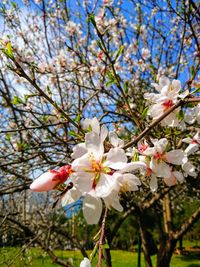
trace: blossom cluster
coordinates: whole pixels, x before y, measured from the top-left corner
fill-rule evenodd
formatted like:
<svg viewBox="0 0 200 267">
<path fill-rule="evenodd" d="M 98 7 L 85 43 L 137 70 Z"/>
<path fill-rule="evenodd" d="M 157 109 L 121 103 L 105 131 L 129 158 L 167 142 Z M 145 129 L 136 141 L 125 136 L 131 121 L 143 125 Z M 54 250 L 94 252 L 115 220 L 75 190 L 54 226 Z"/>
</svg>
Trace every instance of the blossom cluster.
<svg viewBox="0 0 200 267">
<path fill-rule="evenodd" d="M 135 191 L 141 183 L 138 177 L 132 173 L 135 171 L 146 168 L 146 164 L 142 161 L 128 162 L 128 158 L 124 150 L 121 148 L 122 142 L 113 131 L 108 134 L 108 129 L 104 124 L 101 128 L 97 119 L 87 119 L 84 121 L 83 128 L 87 131 L 84 142 L 76 145 L 73 149 L 72 158 L 74 159 L 71 164 L 60 168 L 58 171 L 50 171 L 42 175 L 36 180 L 32 184 L 30 188 L 34 191 L 45 191 L 53 189 L 61 183 L 69 181 L 73 183 L 73 187 L 62 199 L 62 206 L 76 201 L 83 196 L 83 214 L 88 224 L 97 224 L 100 218 L 102 210 L 102 199 L 108 208 L 114 207 L 113 208 L 119 211 L 123 210 L 119 200 L 120 196 L 120 192 Z M 111 147 L 107 152 L 104 147 L 105 141 L 108 135 Z"/>
<path fill-rule="evenodd" d="M 60 184 L 66 183 L 67 188 L 69 188 L 62 198 L 61 202 L 63 206 L 77 202 L 81 197 L 83 200 L 83 214 L 88 224 L 97 224 L 101 216 L 103 203 L 108 208 L 113 208 L 118 211 L 122 211 L 123 207 L 120 203 L 120 198 L 121 194 L 131 191 L 137 191 L 141 185 L 141 177 L 145 178 L 153 192 L 157 190 L 158 186 L 158 179 L 163 178 L 164 183 L 168 186 L 172 186 L 179 182 L 184 182 L 185 177 L 189 175 L 194 177 L 196 176 L 195 167 L 187 158 L 199 149 L 200 140 L 198 131 L 194 138 L 184 138 L 182 141 L 189 144 L 185 150 L 181 149 L 170 149 L 170 144 L 166 138 L 159 139 L 151 139 L 151 146 L 145 140 L 138 143 L 138 147 L 127 151 L 123 149 L 123 142 L 114 131 L 109 131 L 105 124 L 101 126 L 96 117 L 92 119 L 85 119 L 82 126 L 85 132 L 84 142 L 77 144 L 73 149 L 71 164 L 62 167 L 56 171 L 51 170 L 43 174 L 31 184 L 30 188 L 34 191 L 46 191 L 58 188 Z"/>
</svg>

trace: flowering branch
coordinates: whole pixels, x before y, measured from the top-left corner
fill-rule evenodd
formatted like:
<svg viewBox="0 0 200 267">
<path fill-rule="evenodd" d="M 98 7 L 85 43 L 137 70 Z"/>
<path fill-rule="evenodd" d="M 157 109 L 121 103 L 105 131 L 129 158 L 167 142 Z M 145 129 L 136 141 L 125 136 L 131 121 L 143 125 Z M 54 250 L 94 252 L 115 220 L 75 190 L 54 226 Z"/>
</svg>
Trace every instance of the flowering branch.
<svg viewBox="0 0 200 267">
<path fill-rule="evenodd" d="M 145 128 L 145 130 L 141 132 L 138 136 L 123 146 L 123 149 L 126 149 L 136 144 L 147 134 L 157 125 L 172 112 L 177 108 L 180 106 L 190 103 L 196 102 L 200 102 L 200 98 L 196 97 L 197 98 L 189 98 L 181 99 L 174 105 L 165 111 L 159 118 L 152 122 L 149 126 Z"/>
<path fill-rule="evenodd" d="M 21 77 L 25 78 L 39 93 L 42 96 L 50 103 L 51 103 L 54 108 L 69 122 L 74 126 L 81 132 L 84 133 L 84 132 L 78 124 L 72 119 L 66 113 L 62 108 L 58 106 L 56 102 L 41 89 L 38 85 L 35 80 L 30 78 L 23 69 L 20 65 L 15 59 L 14 56 L 13 57 L 9 57 L 9 59 L 13 61 L 17 68 L 16 69 L 12 68 L 10 68 L 10 69 Z M 6 52 L 5 55 L 7 55 Z"/>
</svg>

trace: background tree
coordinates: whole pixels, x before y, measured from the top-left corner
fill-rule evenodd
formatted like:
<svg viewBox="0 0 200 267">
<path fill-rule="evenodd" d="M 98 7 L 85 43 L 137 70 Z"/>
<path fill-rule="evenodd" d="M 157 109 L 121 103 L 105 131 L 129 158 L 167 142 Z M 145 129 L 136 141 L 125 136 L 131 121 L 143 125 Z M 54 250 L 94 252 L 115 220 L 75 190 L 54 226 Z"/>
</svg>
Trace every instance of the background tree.
<svg viewBox="0 0 200 267">
<path fill-rule="evenodd" d="M 59 242 L 65 247 L 66 243 L 64 236 L 86 256 L 84 249 L 79 241 L 83 236 L 68 235 L 62 229 L 61 223 L 67 224 L 58 210 L 51 210 L 49 204 L 53 202 L 54 193 L 45 196 L 31 195 L 28 189 L 31 181 L 50 168 L 53 169 L 64 165 L 70 161 L 73 146 L 83 140 L 82 122 L 84 118 L 97 116 L 101 122 L 116 132 L 126 142 L 125 149 L 136 145 L 144 137 L 150 145 L 151 139 L 167 137 L 172 147 L 185 149 L 187 145 L 181 141 L 188 135 L 194 135 L 199 124 L 198 98 L 199 52 L 198 34 L 199 9 L 195 1 L 179 1 L 175 3 L 167 1 L 97 1 L 43 1 L 4 1 L 1 5 L 1 14 L 2 36 L 1 40 L 0 107 L 1 161 L 0 165 L 1 175 L 1 212 L 3 230 L 7 233 L 5 221 L 12 227 L 27 238 L 26 242 L 37 243 L 50 254 L 53 260 L 64 266 L 70 265 L 54 256 L 51 246 L 56 247 Z M 151 210 L 157 219 L 159 238 L 157 266 L 168 266 L 177 240 L 185 234 L 199 216 L 199 209 L 193 210 L 185 218 L 174 226 L 171 208 L 176 212 L 175 204 L 181 189 L 181 196 L 188 198 L 188 194 L 193 191 L 190 197 L 191 201 L 199 196 L 199 189 L 197 185 L 199 156 L 199 152 L 189 157 L 196 168 L 196 178 L 188 177 L 185 184 L 167 187 L 160 178 L 158 192 L 149 192 L 149 180 L 142 178 L 141 192 L 136 196 L 132 194 L 121 197 L 125 212 L 111 229 L 110 243 L 116 238 L 116 230 L 129 215 L 137 215 L 147 266 L 152 266 L 144 222 L 147 211 Z M 156 92 L 150 82 L 158 82 L 162 75 L 182 81 L 182 91 L 198 92 L 185 100 L 181 100 L 164 113 L 162 118 L 153 121 L 148 115 L 149 108 L 144 97 L 145 92 Z M 182 125 L 178 128 L 161 127 L 160 121 L 177 106 L 181 108 L 178 115 Z M 51 223 L 46 229 L 49 219 Z M 59 239 L 55 243 L 55 236 Z"/>
</svg>

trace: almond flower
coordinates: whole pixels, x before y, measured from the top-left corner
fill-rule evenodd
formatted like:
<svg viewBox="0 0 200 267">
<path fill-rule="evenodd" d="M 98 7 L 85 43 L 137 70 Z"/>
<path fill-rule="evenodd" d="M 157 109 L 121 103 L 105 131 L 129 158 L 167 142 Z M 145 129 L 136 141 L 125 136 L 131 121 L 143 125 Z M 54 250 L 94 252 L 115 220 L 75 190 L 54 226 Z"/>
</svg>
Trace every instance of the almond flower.
<svg viewBox="0 0 200 267">
<path fill-rule="evenodd" d="M 174 104 L 179 100 L 177 99 L 185 96 L 181 95 L 180 96 L 181 84 L 179 80 L 173 80 L 171 83 L 170 81 L 167 77 L 163 76 L 159 79 L 159 84 L 155 83 L 152 83 L 158 93 L 145 93 L 143 97 L 153 104 L 149 107 L 148 115 L 151 116 L 154 120 L 160 117 L 163 113 L 174 105 Z M 179 125 L 179 121 L 177 117 L 177 114 L 179 110 L 179 108 L 169 114 L 162 122 L 163 126 L 166 126 L 175 127 Z"/>
<path fill-rule="evenodd" d="M 88 258 L 84 257 L 84 260 L 81 261 L 80 266 L 81 267 L 92 267 L 92 266 Z"/>
<path fill-rule="evenodd" d="M 193 177 L 195 178 L 197 177 L 197 173 L 194 165 L 189 161 L 188 161 L 187 157 L 185 157 L 182 165 L 182 168 L 184 172 L 184 176 L 187 177 L 188 175 Z"/>
<path fill-rule="evenodd" d="M 101 128 L 98 121 L 95 117 L 94 119 L 87 119 L 84 123 L 84 127 L 88 128 L 92 131 L 85 134 L 85 142 L 74 147 L 72 155 L 74 159 L 72 163 L 73 174 L 70 176 L 75 187 L 84 198 L 83 203 L 83 214 L 88 224 L 96 224 L 100 218 L 102 210 L 102 201 L 103 199 L 107 207 L 112 207 L 119 211 L 123 209 L 119 202 L 119 191 L 126 184 L 127 191 L 131 191 L 137 190 L 140 183 L 139 179 L 131 173 L 127 173 L 146 166 L 144 163 L 132 162 L 134 163 L 127 163 L 127 157 L 124 150 L 120 146 L 123 142 L 112 132 L 109 136 L 113 147 L 106 154 L 104 150 L 104 142 L 109 132 L 104 124 Z M 76 201 L 77 197 L 73 197 L 74 201 Z"/>
<path fill-rule="evenodd" d="M 164 178 L 164 181 L 167 186 L 173 186 L 177 184 L 177 180 L 179 183 L 183 183 L 184 181 L 184 177 L 182 173 L 178 171 L 172 171 L 171 174 L 172 175 L 168 178 Z"/>
<path fill-rule="evenodd" d="M 188 108 L 186 111 L 186 113 L 184 117 L 184 121 L 189 124 L 193 124 L 196 120 L 197 124 L 200 124 L 200 105 L 199 103 L 196 107 L 192 108 Z"/>
<path fill-rule="evenodd" d="M 69 176 L 72 172 L 71 166 L 69 165 L 67 165 L 60 168 L 56 171 L 57 170 L 51 170 L 47 172 L 44 173 L 35 180 L 33 182 L 30 186 L 30 188 L 32 191 L 39 192 L 48 191 L 56 188 L 59 184 L 63 183 L 67 180 Z"/>
<path fill-rule="evenodd" d="M 166 152 L 168 142 L 166 138 L 162 138 L 164 139 L 157 140 L 153 140 L 154 146 L 155 147 L 149 147 L 146 142 L 142 147 L 142 144 L 140 144 L 139 151 L 143 156 L 139 157 L 141 161 L 145 161 L 147 165 L 146 174 L 146 175 L 151 177 L 150 186 L 150 187 L 152 191 L 156 191 L 158 186 L 157 183 L 157 177 L 162 177 L 167 185 L 171 184 L 172 186 L 172 180 L 176 181 L 176 179 L 180 181 L 182 181 L 181 173 L 174 172 L 172 166 L 167 163 L 169 163 L 175 165 L 182 165 L 184 160 L 185 155 L 184 151 L 180 149 L 172 150 L 168 152 Z"/>
<path fill-rule="evenodd" d="M 194 136 L 193 138 L 188 137 L 183 139 L 182 141 L 189 144 L 189 145 L 185 150 L 185 151 L 188 156 L 194 153 L 199 149 L 200 143 L 200 137 L 199 130 Z"/>
<path fill-rule="evenodd" d="M 105 127 L 103 131 L 100 135 L 94 132 L 87 133 L 85 136 L 85 148 L 87 149 L 87 153 L 76 159 L 72 162 L 72 167 L 74 171 L 72 176 L 73 182 L 75 186 L 81 193 L 84 197 L 83 206 L 83 213 L 86 220 L 88 224 L 96 224 L 101 216 L 102 206 L 101 198 L 106 198 L 114 189 L 117 193 L 120 187 L 119 180 L 121 174 L 116 172 L 123 168 L 127 162 L 127 158 L 123 149 L 117 148 L 113 148 L 106 154 L 104 154 L 104 149 L 103 142 L 106 138 Z M 79 153 L 78 147 L 76 147 L 76 155 L 78 155 Z M 82 154 L 82 150 L 80 150 L 80 156 Z"/>
</svg>

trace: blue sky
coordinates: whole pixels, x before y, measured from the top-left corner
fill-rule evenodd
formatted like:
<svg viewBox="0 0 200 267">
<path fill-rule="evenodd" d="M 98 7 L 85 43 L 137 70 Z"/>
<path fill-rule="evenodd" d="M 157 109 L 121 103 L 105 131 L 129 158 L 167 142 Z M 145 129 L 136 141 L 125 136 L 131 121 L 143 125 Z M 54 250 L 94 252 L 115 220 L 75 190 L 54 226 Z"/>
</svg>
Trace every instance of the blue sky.
<svg viewBox="0 0 200 267">
<path fill-rule="evenodd" d="M 127 20 L 129 25 L 130 22 L 133 23 L 135 22 L 137 18 L 130 18 L 134 13 L 132 1 L 124 0 L 122 6 L 122 12 L 124 16 Z M 82 7 L 78 7 L 75 0 L 71 0 L 66 2 L 68 7 L 70 8 L 70 11 L 75 12 L 80 12 L 82 22 L 86 21 L 86 18 L 84 13 L 81 8 Z M 165 31 L 163 26 L 162 31 L 166 38 L 167 36 L 165 44 L 168 45 L 171 37 L 170 29 L 171 31 L 172 29 L 170 26 L 170 22 L 166 19 L 167 20 L 163 20 L 166 27 Z M 188 66 L 185 66 L 184 70 L 180 73 L 179 74 L 178 78 L 184 83 L 189 79 Z M 176 47 L 180 48 L 180 43 L 175 44 L 172 49 L 174 49 L 172 60 L 173 60 L 175 65 L 178 57 L 178 49 L 176 53 Z M 147 0 L 147 3 L 148 7 L 144 8 L 143 7 L 143 12 L 144 20 L 147 20 L 150 13 L 149 7 L 150 5 Z M 20 9 L 26 9 L 23 1 L 21 0 L 14 0 L 16 1 L 11 1 L 9 2 L 17 3 Z M 31 7 L 35 10 L 39 10 L 42 4 L 39 5 L 39 6 L 34 3 L 34 0 L 31 0 L 30 3 L 31 3 Z M 158 3 L 163 10 L 165 10 L 166 6 L 165 1 L 159 1 Z M 162 12 L 156 15 L 156 20 L 160 20 L 163 16 Z M 169 1 L 172 5 L 174 8 L 176 5 L 176 0 Z M 190 57 L 189 65 L 192 65 L 193 63 L 194 58 Z M 155 56 L 157 51 L 153 49 L 152 54 L 153 58 Z M 0 16 L 0 26 L 2 26 L 2 20 Z M 114 5 L 119 1 L 115 0 Z M 91 2 L 93 3 L 96 1 L 92 0 Z M 99 1 L 99 4 L 101 4 L 101 1 Z M 109 9 L 108 12 L 106 13 L 110 13 Z M 164 55 L 162 59 L 163 60 L 164 59 Z M 148 31 L 149 33 L 149 29 L 147 29 Z M 153 19 L 152 22 L 153 24 Z"/>
</svg>

